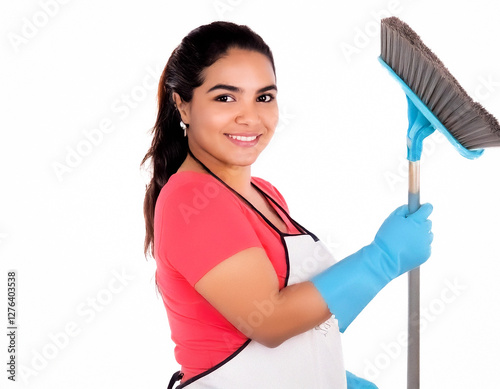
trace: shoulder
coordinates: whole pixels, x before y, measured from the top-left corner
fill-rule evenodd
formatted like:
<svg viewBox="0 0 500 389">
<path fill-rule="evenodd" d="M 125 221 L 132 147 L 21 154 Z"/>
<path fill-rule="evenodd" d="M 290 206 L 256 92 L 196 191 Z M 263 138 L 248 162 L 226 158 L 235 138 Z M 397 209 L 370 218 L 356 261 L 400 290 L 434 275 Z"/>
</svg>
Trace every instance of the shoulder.
<svg viewBox="0 0 500 389">
<path fill-rule="evenodd" d="M 155 218 L 166 213 L 176 213 L 180 215 L 186 215 L 195 214 L 206 208 L 231 207 L 231 205 L 239 207 L 234 195 L 221 183 L 209 174 L 190 171 L 184 171 L 173 175 L 162 189 L 158 197 L 155 208 Z"/>
<path fill-rule="evenodd" d="M 269 182 L 261 178 L 257 177 L 252 177 L 252 180 L 254 183 L 256 185 L 267 194 L 273 198 L 277 203 L 288 211 L 288 207 L 284 197 L 278 189 L 273 185 Z"/>
<path fill-rule="evenodd" d="M 168 181 L 164 186 L 161 191 L 159 197 L 163 197 L 168 196 L 176 192 L 185 190 L 191 188 L 214 183 L 214 184 L 218 182 L 211 175 L 194 171 L 184 171 L 173 174 Z"/>
</svg>

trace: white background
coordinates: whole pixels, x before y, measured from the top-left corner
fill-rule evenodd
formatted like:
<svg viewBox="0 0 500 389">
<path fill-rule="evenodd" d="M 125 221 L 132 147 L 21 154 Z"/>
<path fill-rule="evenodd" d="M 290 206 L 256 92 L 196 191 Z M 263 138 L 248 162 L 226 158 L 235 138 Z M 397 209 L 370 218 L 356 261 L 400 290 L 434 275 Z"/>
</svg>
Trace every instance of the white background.
<svg viewBox="0 0 500 389">
<path fill-rule="evenodd" d="M 1 387 L 34 388 L 165 388 L 172 373 L 177 370 L 166 314 L 154 286 L 155 262 L 142 256 L 143 234 L 142 204 L 147 174 L 138 167 L 151 141 L 148 131 L 155 122 L 157 80 L 172 50 L 191 29 L 219 18 L 245 24 L 257 31 L 273 49 L 277 68 L 281 121 L 275 138 L 254 168 L 254 174 L 270 180 L 284 195 L 295 218 L 325 240 L 339 260 L 370 242 L 385 216 L 406 200 L 406 98 L 398 85 L 377 62 L 380 44 L 379 19 L 392 13 L 407 22 L 436 53 L 474 99 L 478 100 L 494 115 L 500 118 L 500 3 L 489 1 L 384 0 L 351 2 L 242 0 L 138 1 L 24 1 L 0 3 L 1 36 L 0 247 L 0 305 L 2 333 L 6 332 L 6 270 L 18 271 L 17 383 L 6 381 L 7 336 L 0 336 Z M 428 141 L 422 161 L 422 202 L 432 202 L 435 239 L 432 258 L 422 267 L 422 307 L 425 312 L 422 335 L 422 388 L 469 388 L 496 385 L 500 360 L 500 307 L 499 184 L 500 150 L 488 149 L 480 159 L 471 162 L 462 157 L 443 139 L 434 135 Z M 382 389 L 405 387 L 406 277 L 401 277 L 385 288 L 342 336 L 347 369 L 372 379 Z M 112 131 L 95 130 L 110 123 Z M 94 133 L 93 145 L 84 134 Z"/>
</svg>

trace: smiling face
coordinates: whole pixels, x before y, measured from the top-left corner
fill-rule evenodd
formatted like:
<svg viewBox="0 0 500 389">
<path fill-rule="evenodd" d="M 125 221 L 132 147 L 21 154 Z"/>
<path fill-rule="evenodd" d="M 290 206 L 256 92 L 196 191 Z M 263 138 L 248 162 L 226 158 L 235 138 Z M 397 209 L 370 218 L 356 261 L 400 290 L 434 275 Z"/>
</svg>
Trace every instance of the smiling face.
<svg viewBox="0 0 500 389">
<path fill-rule="evenodd" d="M 183 121 L 190 125 L 187 131 L 189 146 L 194 155 L 212 170 L 221 170 L 250 167 L 270 141 L 278 122 L 278 113 L 276 81 L 271 62 L 266 56 L 258 52 L 234 48 L 229 50 L 226 55 L 204 70 L 204 83 L 199 87 L 194 89 L 192 100 L 187 103 L 181 101 L 177 94 L 173 94 Z"/>
</svg>

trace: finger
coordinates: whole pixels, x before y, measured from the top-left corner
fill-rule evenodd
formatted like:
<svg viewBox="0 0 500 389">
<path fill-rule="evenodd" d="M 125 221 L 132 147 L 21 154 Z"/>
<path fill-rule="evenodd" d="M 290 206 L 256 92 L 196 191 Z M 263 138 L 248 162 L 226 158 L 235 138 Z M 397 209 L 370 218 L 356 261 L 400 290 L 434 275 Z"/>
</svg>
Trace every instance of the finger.
<svg viewBox="0 0 500 389">
<path fill-rule="evenodd" d="M 392 214 L 400 216 L 402 216 L 406 217 L 409 213 L 408 205 L 407 204 L 403 204 L 405 205 L 402 205 L 396 209 L 394 210 Z"/>
<path fill-rule="evenodd" d="M 429 217 L 433 210 L 433 206 L 429 203 L 425 203 L 414 213 L 408 216 L 409 217 L 410 217 L 417 222 L 422 222 L 426 220 Z"/>
</svg>

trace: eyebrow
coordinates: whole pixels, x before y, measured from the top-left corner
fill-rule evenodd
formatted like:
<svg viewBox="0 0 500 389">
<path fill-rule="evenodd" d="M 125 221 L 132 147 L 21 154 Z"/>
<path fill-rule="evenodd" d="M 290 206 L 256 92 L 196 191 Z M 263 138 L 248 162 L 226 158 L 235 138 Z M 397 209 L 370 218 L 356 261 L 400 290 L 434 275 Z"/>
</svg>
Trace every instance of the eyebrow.
<svg viewBox="0 0 500 389">
<path fill-rule="evenodd" d="M 209 93 L 215 90 L 221 89 L 223 90 L 227 90 L 232 92 L 239 93 L 243 90 L 235 86 L 224 84 L 217 84 L 208 90 L 207 93 Z M 275 84 L 264 87 L 258 90 L 257 93 L 262 93 L 271 90 L 275 90 L 277 93 L 277 86 Z"/>
</svg>

